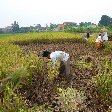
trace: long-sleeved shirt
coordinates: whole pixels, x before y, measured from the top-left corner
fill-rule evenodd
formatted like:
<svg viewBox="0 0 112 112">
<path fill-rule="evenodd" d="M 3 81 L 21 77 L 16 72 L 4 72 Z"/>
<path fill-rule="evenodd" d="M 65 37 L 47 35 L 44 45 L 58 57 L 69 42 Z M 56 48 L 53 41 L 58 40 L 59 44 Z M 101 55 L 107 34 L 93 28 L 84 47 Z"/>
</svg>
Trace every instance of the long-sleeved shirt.
<svg viewBox="0 0 112 112">
<path fill-rule="evenodd" d="M 56 52 L 52 52 L 50 55 L 51 61 L 52 59 L 53 64 L 57 64 L 55 63 L 59 60 L 64 62 L 68 60 L 69 58 L 69 54 L 62 51 L 54 51 Z"/>
<path fill-rule="evenodd" d="M 108 40 L 108 37 L 107 32 L 104 32 L 103 40 Z"/>
<path fill-rule="evenodd" d="M 102 40 L 101 36 L 98 36 L 95 42 L 103 42 L 103 38 Z"/>
</svg>

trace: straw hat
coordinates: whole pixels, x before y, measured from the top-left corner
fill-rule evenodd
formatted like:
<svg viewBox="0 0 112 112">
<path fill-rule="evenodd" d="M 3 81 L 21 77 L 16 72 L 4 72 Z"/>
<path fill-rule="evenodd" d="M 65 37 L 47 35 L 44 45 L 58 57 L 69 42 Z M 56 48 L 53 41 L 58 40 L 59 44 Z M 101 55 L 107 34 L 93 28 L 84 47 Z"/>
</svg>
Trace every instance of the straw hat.
<svg viewBox="0 0 112 112">
<path fill-rule="evenodd" d="M 102 28 L 101 31 L 102 32 L 107 32 L 107 29 L 106 28 Z"/>
</svg>

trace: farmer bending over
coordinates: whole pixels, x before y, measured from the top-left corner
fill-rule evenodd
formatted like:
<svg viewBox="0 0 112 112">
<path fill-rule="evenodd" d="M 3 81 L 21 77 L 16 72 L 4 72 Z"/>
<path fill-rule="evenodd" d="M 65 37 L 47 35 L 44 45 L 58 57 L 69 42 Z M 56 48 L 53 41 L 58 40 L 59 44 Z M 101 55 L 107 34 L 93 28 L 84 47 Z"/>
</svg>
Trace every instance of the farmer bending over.
<svg viewBox="0 0 112 112">
<path fill-rule="evenodd" d="M 57 51 L 53 52 L 47 51 L 43 51 L 43 57 L 48 57 L 46 58 L 51 59 L 54 65 L 58 62 L 56 61 L 60 61 L 60 72 L 64 73 L 67 77 L 70 73 L 70 59 L 69 54 L 62 51 Z"/>
</svg>

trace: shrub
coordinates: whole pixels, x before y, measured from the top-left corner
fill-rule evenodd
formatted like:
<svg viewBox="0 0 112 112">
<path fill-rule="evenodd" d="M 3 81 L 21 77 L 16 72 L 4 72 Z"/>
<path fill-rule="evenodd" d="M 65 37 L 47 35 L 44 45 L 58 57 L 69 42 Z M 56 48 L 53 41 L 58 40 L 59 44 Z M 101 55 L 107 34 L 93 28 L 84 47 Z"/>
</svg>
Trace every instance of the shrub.
<svg viewBox="0 0 112 112">
<path fill-rule="evenodd" d="M 4 96 L 2 100 L 0 102 L 0 111 L 3 112 L 27 112 L 26 109 L 27 111 L 27 106 L 25 102 L 25 100 L 23 100 L 23 98 L 19 96 L 16 95 L 18 94 L 15 94 L 11 88 L 10 88 L 7 84 L 4 92 Z"/>
<path fill-rule="evenodd" d="M 59 99 L 62 103 L 62 107 L 64 112 L 71 112 L 81 110 L 85 108 L 84 102 L 86 98 L 83 92 L 77 90 L 73 88 L 69 88 L 69 87 L 65 89 L 58 88 L 59 94 Z"/>
<path fill-rule="evenodd" d="M 104 50 L 106 51 L 110 51 L 111 53 L 112 49 L 112 44 L 107 42 L 103 45 L 105 46 Z"/>
<path fill-rule="evenodd" d="M 98 95 L 103 99 L 105 103 L 110 104 L 111 104 L 112 100 L 111 97 L 112 99 L 112 73 L 103 73 L 101 74 L 97 76 L 96 76 L 95 80 L 96 88 Z"/>
<path fill-rule="evenodd" d="M 105 57 L 106 58 L 101 58 L 101 60 L 103 64 L 103 65 L 99 74 L 95 77 L 93 82 L 95 83 L 96 90 L 98 94 L 105 103 L 110 104 L 111 104 L 112 100 L 111 97 L 112 99 L 112 61 L 110 57 L 110 59 Z"/>
<path fill-rule="evenodd" d="M 60 62 L 58 62 L 54 65 L 53 66 L 52 62 L 51 62 L 47 64 L 48 70 L 48 80 L 49 80 L 53 81 L 56 77 L 57 79 L 57 77 L 59 73 Z"/>
</svg>

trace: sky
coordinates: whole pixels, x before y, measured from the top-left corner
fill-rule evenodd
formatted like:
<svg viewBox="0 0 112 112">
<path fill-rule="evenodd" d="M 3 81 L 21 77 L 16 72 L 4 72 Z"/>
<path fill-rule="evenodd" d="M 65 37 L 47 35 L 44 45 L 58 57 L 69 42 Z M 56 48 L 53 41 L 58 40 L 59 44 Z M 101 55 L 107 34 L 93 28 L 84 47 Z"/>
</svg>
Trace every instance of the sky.
<svg viewBox="0 0 112 112">
<path fill-rule="evenodd" d="M 44 26 L 47 24 L 49 25 L 50 23 L 57 24 L 61 24 L 64 22 L 75 22 L 78 24 L 81 22 L 91 22 L 97 24 L 101 20 L 101 16 L 104 15 L 108 15 L 106 16 L 112 17 L 112 0 L 0 0 L 0 28 L 4 27 L 9 26 L 15 21 L 17 21 L 18 22 L 20 27 L 31 26 L 31 25 L 34 26 L 37 24 L 42 24 L 40 25 Z"/>
</svg>

